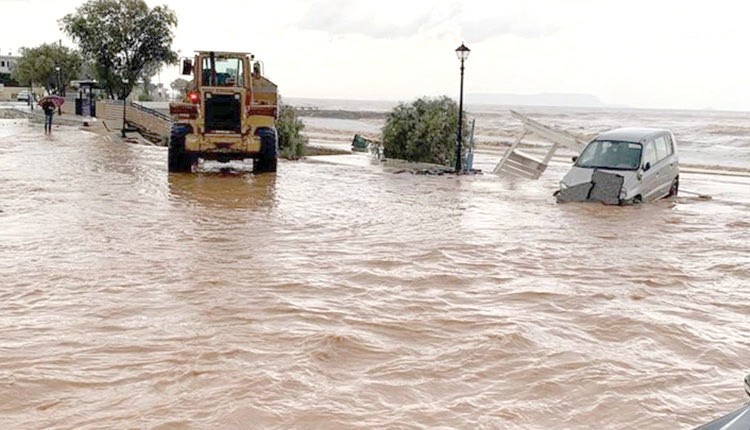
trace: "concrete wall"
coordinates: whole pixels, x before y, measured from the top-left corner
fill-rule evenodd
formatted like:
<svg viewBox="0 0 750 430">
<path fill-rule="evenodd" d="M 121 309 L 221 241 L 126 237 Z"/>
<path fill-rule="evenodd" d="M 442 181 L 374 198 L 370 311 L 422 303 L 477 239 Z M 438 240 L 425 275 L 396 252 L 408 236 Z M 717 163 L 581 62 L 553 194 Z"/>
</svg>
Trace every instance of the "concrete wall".
<svg viewBox="0 0 750 430">
<path fill-rule="evenodd" d="M 0 101 L 16 101 L 16 95 L 20 92 L 24 90 L 28 90 L 28 87 L 9 87 L 0 85 Z M 43 88 L 34 88 L 33 90 L 35 95 L 37 96 L 37 100 L 43 96 L 44 92 Z"/>
<path fill-rule="evenodd" d="M 171 122 L 133 107 L 128 104 L 126 107 L 126 120 L 155 134 L 166 137 L 170 135 L 171 129 Z M 97 118 L 106 122 L 110 129 L 122 129 L 123 110 L 121 102 L 103 101 L 97 101 L 96 106 L 96 110 Z"/>
<path fill-rule="evenodd" d="M 28 87 L 7 87 L 0 85 L 0 101 L 16 101 L 16 95 L 22 91 L 28 91 Z M 62 114 L 75 115 L 75 101 L 77 92 L 70 89 L 65 97 L 65 102 L 61 108 Z M 44 88 L 33 88 L 33 91 L 36 97 L 37 103 L 44 95 Z"/>
</svg>

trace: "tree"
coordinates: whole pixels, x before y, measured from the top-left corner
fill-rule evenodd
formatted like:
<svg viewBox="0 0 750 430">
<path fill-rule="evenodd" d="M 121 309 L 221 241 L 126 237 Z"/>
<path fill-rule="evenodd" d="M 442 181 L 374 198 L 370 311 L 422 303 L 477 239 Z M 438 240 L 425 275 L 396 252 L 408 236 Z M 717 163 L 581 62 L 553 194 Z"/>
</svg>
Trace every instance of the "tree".
<svg viewBox="0 0 750 430">
<path fill-rule="evenodd" d="M 75 14 L 69 14 L 60 20 L 61 26 L 65 33 L 77 42 L 84 55 L 94 62 L 98 80 L 100 84 L 110 96 L 125 100 L 139 79 L 144 76 L 144 72 L 165 64 L 175 64 L 179 56 L 170 48 L 174 37 L 172 28 L 177 26 L 176 14 L 166 6 L 156 6 L 151 10 L 143 0 L 90 0 L 77 9 Z"/>
<path fill-rule="evenodd" d="M 188 80 L 181 78 L 176 78 L 170 85 L 170 86 L 173 90 L 178 91 L 185 91 L 185 89 L 189 86 L 190 82 Z"/>
<path fill-rule="evenodd" d="M 141 78 L 143 85 L 144 95 L 148 98 L 153 99 L 152 91 L 156 90 L 156 86 L 151 82 L 152 77 L 158 73 L 162 66 L 162 63 L 154 61 L 146 64 L 141 74 Z"/>
<path fill-rule="evenodd" d="M 20 48 L 21 55 L 16 64 L 13 71 L 13 78 L 20 83 L 30 85 L 37 84 L 42 86 L 49 92 L 63 94 L 67 83 L 79 75 L 83 61 L 81 54 L 74 50 L 57 44 L 43 44 L 34 48 Z"/>
<path fill-rule="evenodd" d="M 2 84 L 6 86 L 11 86 L 15 87 L 19 86 L 19 83 L 12 77 L 10 73 L 0 73 L 0 84 Z"/>
<path fill-rule="evenodd" d="M 185 95 L 187 89 L 190 84 L 191 83 L 187 80 L 182 78 L 176 78 L 170 85 L 170 86 L 174 91 L 178 92 L 183 95 Z"/>
<path fill-rule="evenodd" d="M 382 134 L 382 140 L 383 150 L 386 157 L 418 162 L 425 162 L 451 166 L 455 164 L 456 129 L 458 121 L 458 107 L 456 102 L 446 96 L 438 98 L 420 98 L 410 104 L 401 103 L 389 113 Z M 468 139 L 464 136 L 464 143 Z M 464 131 L 466 126 L 464 119 Z"/>
<path fill-rule="evenodd" d="M 279 115 L 275 124 L 278 134 L 279 148 L 281 157 L 292 159 L 297 159 L 304 156 L 308 139 L 304 137 L 301 133 L 304 128 L 304 123 L 298 118 L 296 109 L 292 106 L 281 104 Z"/>
</svg>

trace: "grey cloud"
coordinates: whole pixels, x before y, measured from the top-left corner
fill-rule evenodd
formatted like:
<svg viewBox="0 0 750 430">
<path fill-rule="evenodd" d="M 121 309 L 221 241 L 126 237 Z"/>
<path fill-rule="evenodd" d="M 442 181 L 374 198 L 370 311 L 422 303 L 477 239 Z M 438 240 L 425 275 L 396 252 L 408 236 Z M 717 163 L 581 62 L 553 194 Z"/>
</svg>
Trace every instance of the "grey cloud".
<svg viewBox="0 0 750 430">
<path fill-rule="evenodd" d="M 302 19 L 299 24 L 301 28 L 305 29 L 323 31 L 333 34 L 359 34 L 377 38 L 395 38 L 412 36 L 424 30 L 428 30 L 447 20 L 451 14 L 455 14 L 458 7 L 449 2 L 448 8 L 432 8 L 414 13 L 410 16 L 403 15 L 403 11 L 379 2 L 343 0 L 323 0 L 314 3 L 309 11 Z M 393 19 L 388 19 L 388 15 L 392 15 Z"/>
<path fill-rule="evenodd" d="M 462 33 L 465 39 L 474 42 L 480 42 L 493 37 L 503 35 L 515 35 L 524 38 L 530 39 L 541 38 L 551 36 L 559 32 L 560 28 L 555 25 L 530 22 L 523 22 L 518 18 L 489 18 L 477 21 L 469 22 L 465 21 L 461 23 Z"/>
<path fill-rule="evenodd" d="M 476 43 L 496 36 L 512 34 L 525 38 L 539 38 L 553 35 L 559 31 L 559 27 L 533 22 L 527 17 L 516 16 L 490 17 L 477 20 L 471 20 L 464 17 L 462 4 L 456 1 L 434 1 L 431 7 L 421 11 L 413 12 L 409 15 L 402 9 L 380 2 L 375 3 L 367 0 L 320 0 L 314 2 L 308 12 L 299 23 L 300 28 L 325 32 L 336 35 L 359 34 L 379 39 L 384 38 L 400 38 L 413 36 L 421 32 L 435 29 L 443 24 L 455 22 L 461 29 L 463 39 Z"/>
</svg>

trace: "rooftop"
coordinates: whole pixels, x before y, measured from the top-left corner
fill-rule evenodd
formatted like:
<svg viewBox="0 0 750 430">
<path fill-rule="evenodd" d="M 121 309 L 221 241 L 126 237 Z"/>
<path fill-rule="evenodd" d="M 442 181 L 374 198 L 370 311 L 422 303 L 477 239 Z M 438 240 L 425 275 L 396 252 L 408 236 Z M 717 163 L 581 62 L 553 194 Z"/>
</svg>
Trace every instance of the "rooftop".
<svg viewBox="0 0 750 430">
<path fill-rule="evenodd" d="M 666 129 L 631 127 L 628 128 L 620 128 L 601 133 L 597 136 L 596 140 L 609 140 L 629 142 L 640 142 L 648 138 L 659 135 L 671 133 Z"/>
<path fill-rule="evenodd" d="M 240 52 L 218 51 L 196 51 L 197 54 L 203 55 L 207 55 L 213 52 L 215 56 L 220 57 L 235 57 L 254 56 L 249 52 Z"/>
</svg>

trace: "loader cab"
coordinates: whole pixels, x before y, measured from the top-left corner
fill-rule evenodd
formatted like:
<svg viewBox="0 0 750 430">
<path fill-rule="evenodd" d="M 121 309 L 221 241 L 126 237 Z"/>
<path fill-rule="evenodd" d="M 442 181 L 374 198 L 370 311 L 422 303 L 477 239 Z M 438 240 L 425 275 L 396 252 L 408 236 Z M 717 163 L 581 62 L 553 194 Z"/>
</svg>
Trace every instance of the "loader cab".
<svg viewBox="0 0 750 430">
<path fill-rule="evenodd" d="M 202 58 L 201 65 L 201 72 L 202 86 L 221 87 L 244 87 L 245 58 L 231 57 L 218 57 L 214 55 Z"/>
<path fill-rule="evenodd" d="M 243 133 L 242 126 L 244 107 L 249 91 L 247 83 L 247 69 L 248 55 L 240 53 L 201 52 L 196 58 L 196 69 L 194 73 L 197 86 L 200 90 L 204 114 L 204 130 L 208 133 L 216 132 L 221 133 Z"/>
</svg>

